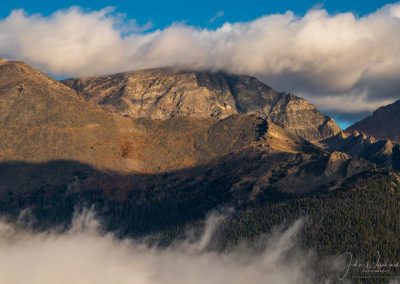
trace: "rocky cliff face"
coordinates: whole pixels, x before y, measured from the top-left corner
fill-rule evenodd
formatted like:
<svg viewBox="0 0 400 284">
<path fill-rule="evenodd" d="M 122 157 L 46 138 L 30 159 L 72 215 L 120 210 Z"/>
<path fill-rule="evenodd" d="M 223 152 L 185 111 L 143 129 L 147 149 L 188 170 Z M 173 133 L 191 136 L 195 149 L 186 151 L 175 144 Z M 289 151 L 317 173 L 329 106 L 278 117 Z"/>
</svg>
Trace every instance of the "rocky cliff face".
<svg viewBox="0 0 400 284">
<path fill-rule="evenodd" d="M 81 79 L 70 79 L 62 82 L 74 89 L 85 98 L 98 104 L 113 112 L 117 112 L 126 116 L 137 118 L 143 117 L 155 119 L 164 119 L 179 116 L 222 119 L 230 115 L 240 113 L 265 113 L 273 123 L 297 135 L 310 140 L 320 140 L 334 135 L 341 130 L 333 120 L 322 115 L 314 106 L 303 99 L 286 93 L 279 93 L 252 77 L 231 75 L 221 72 L 207 72 L 183 71 L 171 69 L 152 69 L 142 71 L 122 73 L 113 75 Z"/>
<path fill-rule="evenodd" d="M 400 142 L 400 100 L 392 104 L 378 108 L 372 115 L 358 122 L 351 126 L 346 130 L 351 131 L 355 131 L 363 132 L 369 135 L 371 135 L 379 139 L 389 139 L 395 141 Z"/>
</svg>

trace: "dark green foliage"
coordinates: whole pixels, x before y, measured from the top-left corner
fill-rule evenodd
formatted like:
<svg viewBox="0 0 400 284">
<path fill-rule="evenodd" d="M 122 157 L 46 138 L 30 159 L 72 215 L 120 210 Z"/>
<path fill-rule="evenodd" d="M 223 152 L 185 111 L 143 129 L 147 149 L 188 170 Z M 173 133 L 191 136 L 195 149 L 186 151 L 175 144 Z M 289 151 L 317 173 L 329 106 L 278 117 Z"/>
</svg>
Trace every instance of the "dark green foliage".
<svg viewBox="0 0 400 284">
<path fill-rule="evenodd" d="M 320 256 L 335 255 L 345 252 L 351 252 L 357 257 L 370 259 L 376 255 L 377 251 L 389 258 L 394 259 L 400 259 L 400 249 L 398 245 L 400 233 L 400 187 L 394 183 L 393 178 L 383 173 L 376 173 L 368 175 L 355 177 L 344 184 L 342 188 L 331 192 L 319 192 L 297 197 L 283 196 L 279 199 L 275 196 L 275 200 L 265 202 L 254 208 L 244 210 L 231 219 L 225 227 L 226 243 L 235 243 L 242 239 L 256 239 L 261 233 L 267 233 L 275 226 L 282 224 L 290 225 L 300 217 L 307 217 L 306 225 L 301 233 L 301 244 L 303 248 L 316 250 Z"/>
<path fill-rule="evenodd" d="M 219 174 L 221 168 L 197 168 L 194 173 L 187 172 L 183 174 L 165 173 L 155 176 L 131 177 L 139 183 L 135 188 L 119 196 L 117 187 L 106 192 L 98 189 L 75 191 L 65 185 L 53 186 L 44 185 L 30 191 L 3 191 L 0 195 L 0 213 L 11 221 L 16 220 L 22 210 L 28 209 L 32 217 L 27 219 L 38 231 L 63 225 L 66 229 L 76 209 L 94 207 L 106 230 L 112 231 L 122 237 L 128 236 L 139 237 L 151 235 L 162 245 L 168 244 L 171 240 L 182 237 L 189 227 L 200 230 L 204 224 L 204 219 L 210 212 L 226 207 L 231 207 L 235 209 L 219 230 L 219 234 L 213 242 L 213 249 L 226 250 L 245 240 L 249 242 L 256 241 L 263 235 L 269 234 L 274 227 L 279 226 L 288 227 L 300 218 L 305 218 L 306 222 L 298 237 L 300 248 L 306 251 L 311 250 L 317 253 L 320 259 L 333 255 L 339 255 L 345 252 L 352 252 L 355 258 L 368 261 L 375 258 L 378 251 L 384 259 L 393 260 L 400 259 L 399 237 L 400 233 L 400 195 L 399 176 L 389 171 L 377 171 L 365 172 L 346 180 L 341 187 L 333 189 L 324 188 L 310 193 L 294 194 L 284 193 L 270 187 L 261 188 L 261 192 L 254 198 L 250 198 L 255 181 L 240 182 L 240 188 L 231 189 L 233 184 L 238 184 L 240 175 L 236 173 L 234 165 L 227 163 L 224 168 L 229 174 Z M 74 173 L 75 178 L 83 182 L 89 177 L 86 169 Z M 252 170 L 252 162 L 246 162 L 247 170 Z M 146 181 L 146 187 L 138 186 Z"/>
</svg>

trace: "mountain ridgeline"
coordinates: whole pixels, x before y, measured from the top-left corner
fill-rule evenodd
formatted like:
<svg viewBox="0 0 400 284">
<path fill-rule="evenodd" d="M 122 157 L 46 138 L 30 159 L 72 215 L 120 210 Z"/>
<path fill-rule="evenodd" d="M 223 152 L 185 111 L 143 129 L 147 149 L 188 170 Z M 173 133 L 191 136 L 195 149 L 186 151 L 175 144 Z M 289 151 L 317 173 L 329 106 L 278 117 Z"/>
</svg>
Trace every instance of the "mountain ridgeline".
<svg viewBox="0 0 400 284">
<path fill-rule="evenodd" d="M 178 116 L 183 117 L 223 119 L 233 114 L 247 114 L 261 112 L 267 115 L 271 122 L 297 135 L 309 140 L 319 140 L 337 134 L 340 129 L 333 120 L 321 114 L 316 107 L 305 100 L 290 94 L 279 93 L 259 81 L 255 77 L 233 75 L 222 72 L 186 71 L 165 68 L 123 73 L 112 75 L 82 79 L 70 79 L 62 82 L 74 89 L 85 98 L 94 102 L 112 111 L 134 118 L 166 119 Z"/>
<path fill-rule="evenodd" d="M 122 236 L 155 236 L 165 243 L 182 236 L 187 228 L 200 226 L 209 212 L 228 207 L 234 208 L 235 212 L 224 226 L 222 237 L 215 239 L 217 249 L 226 249 L 244 239 L 251 240 L 271 231 L 277 225 L 290 223 L 298 218 L 308 216 L 309 221 L 301 234 L 302 249 L 316 249 L 321 257 L 351 251 L 362 257 L 370 257 L 377 249 L 391 257 L 400 257 L 400 251 L 395 241 L 400 232 L 400 220 L 388 216 L 399 216 L 400 152 L 399 144 L 389 140 L 379 140 L 359 132 L 343 133 L 333 120 L 323 115 L 309 102 L 293 95 L 277 92 L 252 77 L 228 74 L 223 72 L 185 71 L 165 68 L 131 72 L 59 82 L 24 63 L 4 60 L 0 64 L 0 213 L 8 219 L 21 222 L 21 212 L 30 212 L 29 222 L 38 230 L 68 225 L 77 207 L 94 207 L 104 222 L 105 228 Z M 348 229 L 355 223 L 358 230 Z"/>
<path fill-rule="evenodd" d="M 392 104 L 378 108 L 372 115 L 354 124 L 347 129 L 349 131 L 356 131 L 363 132 L 367 134 L 375 137 L 379 139 L 389 139 L 400 143 L 400 99 Z"/>
</svg>

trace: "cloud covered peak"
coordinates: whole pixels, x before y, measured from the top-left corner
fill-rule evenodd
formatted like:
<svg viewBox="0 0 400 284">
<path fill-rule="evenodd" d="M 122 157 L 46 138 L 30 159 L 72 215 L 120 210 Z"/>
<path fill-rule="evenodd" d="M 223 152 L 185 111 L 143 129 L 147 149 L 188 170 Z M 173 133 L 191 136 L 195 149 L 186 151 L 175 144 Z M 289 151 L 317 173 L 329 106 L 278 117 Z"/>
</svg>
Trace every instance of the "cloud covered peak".
<svg viewBox="0 0 400 284">
<path fill-rule="evenodd" d="M 400 83 L 397 79 L 400 69 L 400 4 L 386 5 L 374 13 L 360 17 L 351 13 L 329 14 L 323 9 L 311 10 L 301 17 L 291 13 L 267 15 L 249 22 L 225 23 L 215 30 L 189 26 L 183 23 L 175 23 L 161 30 L 149 30 L 137 26 L 135 21 L 130 21 L 108 9 L 97 11 L 86 11 L 76 7 L 56 12 L 48 16 L 30 15 L 21 10 L 14 11 L 6 18 L 0 20 L 0 56 L 24 60 L 57 76 L 84 76 L 163 66 L 182 66 L 197 69 L 222 69 L 232 72 L 254 75 L 277 89 L 293 92 L 309 99 L 324 110 L 339 114 L 370 111 L 399 97 Z"/>
</svg>

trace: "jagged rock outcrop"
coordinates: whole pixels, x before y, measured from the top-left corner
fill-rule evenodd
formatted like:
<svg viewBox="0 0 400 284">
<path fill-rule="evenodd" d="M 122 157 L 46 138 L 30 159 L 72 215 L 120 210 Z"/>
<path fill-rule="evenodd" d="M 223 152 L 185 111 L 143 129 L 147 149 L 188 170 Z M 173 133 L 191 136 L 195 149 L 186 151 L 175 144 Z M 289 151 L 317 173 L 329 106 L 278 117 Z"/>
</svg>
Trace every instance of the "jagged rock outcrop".
<svg viewBox="0 0 400 284">
<path fill-rule="evenodd" d="M 389 140 L 378 140 L 371 136 L 367 136 L 366 134 L 355 131 L 351 133 L 346 133 L 342 132 L 331 138 L 321 141 L 322 146 L 329 151 L 340 151 L 349 154 L 352 158 L 362 160 L 368 161 L 375 164 L 380 167 L 385 167 L 395 169 L 400 169 L 400 146 L 399 144 Z"/>
<path fill-rule="evenodd" d="M 400 99 L 394 103 L 389 105 L 378 108 L 372 115 L 356 123 L 349 127 L 346 131 L 356 131 L 363 132 L 367 134 L 375 137 L 379 139 L 389 139 L 400 143 Z"/>
<path fill-rule="evenodd" d="M 320 140 L 334 135 L 341 130 L 332 119 L 321 114 L 316 107 L 305 100 L 290 94 L 277 92 L 253 77 L 233 75 L 222 72 L 186 71 L 164 68 L 123 73 L 99 77 L 63 80 L 63 83 L 73 88 L 85 98 L 93 101 L 111 111 L 135 118 L 145 117 L 155 119 L 165 119 L 178 116 L 184 116 L 198 118 L 207 118 L 211 117 L 221 119 L 233 114 L 262 112 L 269 116 L 270 120 L 275 124 L 293 133 L 309 140 Z"/>
<path fill-rule="evenodd" d="M 335 151 L 330 154 L 326 167 L 324 174 L 328 176 L 330 176 L 334 174 L 340 173 L 342 174 L 346 172 L 346 170 L 348 163 L 351 159 L 351 157 L 345 153 Z"/>
</svg>

